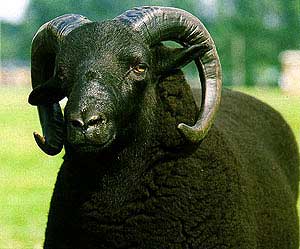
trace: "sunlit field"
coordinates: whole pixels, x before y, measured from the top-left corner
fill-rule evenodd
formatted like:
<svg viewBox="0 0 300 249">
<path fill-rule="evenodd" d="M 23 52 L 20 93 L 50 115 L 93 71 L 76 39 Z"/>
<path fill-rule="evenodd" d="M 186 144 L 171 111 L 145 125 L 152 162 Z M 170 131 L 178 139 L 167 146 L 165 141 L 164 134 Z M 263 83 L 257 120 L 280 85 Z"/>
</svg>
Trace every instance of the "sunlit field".
<svg viewBox="0 0 300 249">
<path fill-rule="evenodd" d="M 34 130 L 40 131 L 39 123 L 37 113 L 35 108 L 27 104 L 27 97 L 30 91 L 29 88 L 6 87 L 0 89 L 0 197 L 0 249 L 22 249 L 32 248 L 37 249 L 42 247 L 43 240 L 46 223 L 49 204 L 57 172 L 62 160 L 62 154 L 55 157 L 47 156 L 39 150 L 34 141 L 32 134 Z M 300 97 L 289 97 L 281 94 L 279 90 L 273 89 L 258 90 L 241 88 L 240 90 L 255 96 L 268 103 L 280 112 L 286 119 L 294 131 L 299 144 L 300 140 Z"/>
<path fill-rule="evenodd" d="M 42 245 L 44 229 L 46 224 L 48 207 L 57 171 L 62 161 L 62 155 L 55 157 L 48 157 L 39 150 L 35 144 L 32 134 L 34 130 L 40 131 L 39 123 L 37 113 L 35 108 L 27 104 L 27 96 L 30 90 L 25 88 L 0 88 L 0 175 L 0 249 L 6 249 L 41 248 Z"/>
</svg>

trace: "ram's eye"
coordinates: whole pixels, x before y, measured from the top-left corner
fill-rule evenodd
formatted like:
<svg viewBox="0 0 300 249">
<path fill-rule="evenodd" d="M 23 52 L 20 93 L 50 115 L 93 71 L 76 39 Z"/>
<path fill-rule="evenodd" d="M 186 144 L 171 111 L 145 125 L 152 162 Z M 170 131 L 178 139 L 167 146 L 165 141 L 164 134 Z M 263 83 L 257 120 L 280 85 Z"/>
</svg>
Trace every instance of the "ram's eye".
<svg viewBox="0 0 300 249">
<path fill-rule="evenodd" d="M 133 68 L 133 72 L 139 75 L 143 74 L 147 70 L 147 66 L 146 64 L 142 64 L 142 63 L 137 65 Z"/>
</svg>

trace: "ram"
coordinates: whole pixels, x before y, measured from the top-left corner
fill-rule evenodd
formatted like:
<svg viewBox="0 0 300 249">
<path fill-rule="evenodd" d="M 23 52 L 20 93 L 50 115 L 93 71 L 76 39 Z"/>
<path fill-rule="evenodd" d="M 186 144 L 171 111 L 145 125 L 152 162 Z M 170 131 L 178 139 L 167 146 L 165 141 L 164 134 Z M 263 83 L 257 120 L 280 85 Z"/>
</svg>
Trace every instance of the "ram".
<svg viewBox="0 0 300 249">
<path fill-rule="evenodd" d="M 80 15 L 69 14 L 56 18 L 42 26 L 34 37 L 32 45 L 32 80 L 33 90 L 29 97 L 29 103 L 37 106 L 44 136 L 34 133 L 37 144 L 47 154 L 56 155 L 65 147 L 64 161 L 59 172 L 51 201 L 44 248 L 137 248 L 141 249 L 194 248 L 262 248 L 267 249 L 298 248 L 299 231 L 296 206 L 299 176 L 299 155 L 295 139 L 289 127 L 279 114 L 270 107 L 255 99 L 241 93 L 221 89 L 221 67 L 214 43 L 209 33 L 198 19 L 187 12 L 176 8 L 151 6 L 134 8 L 111 20 L 100 22 L 93 22 Z M 180 68 L 193 61 L 197 65 L 202 87 L 195 94 L 202 97 L 198 106 Z M 182 45 L 177 48 L 167 47 L 162 41 L 174 41 Z M 68 99 L 63 114 L 58 102 L 65 97 Z"/>
</svg>

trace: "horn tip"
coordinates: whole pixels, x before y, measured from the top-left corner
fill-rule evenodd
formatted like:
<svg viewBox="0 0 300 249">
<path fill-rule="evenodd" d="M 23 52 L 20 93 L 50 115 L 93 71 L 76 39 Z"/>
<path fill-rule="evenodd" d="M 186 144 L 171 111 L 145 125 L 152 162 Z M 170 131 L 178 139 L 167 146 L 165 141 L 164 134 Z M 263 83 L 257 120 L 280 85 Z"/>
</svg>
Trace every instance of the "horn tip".
<svg viewBox="0 0 300 249">
<path fill-rule="evenodd" d="M 45 142 L 45 137 L 41 136 L 39 133 L 35 132 L 33 132 L 34 137 L 36 142 L 39 146 L 41 145 L 45 145 L 46 141 Z"/>
<path fill-rule="evenodd" d="M 58 154 L 62 150 L 62 146 L 58 146 L 56 147 L 51 145 L 47 143 L 46 139 L 38 133 L 37 132 L 33 132 L 34 137 L 37 144 L 42 151 L 48 155 L 53 156 Z"/>
<path fill-rule="evenodd" d="M 180 131 L 185 137 L 187 139 L 191 142 L 193 143 L 197 143 L 199 142 L 205 137 L 206 133 L 207 132 L 205 132 L 199 128 L 192 127 L 187 125 L 183 123 L 180 123 L 177 127 Z"/>
</svg>

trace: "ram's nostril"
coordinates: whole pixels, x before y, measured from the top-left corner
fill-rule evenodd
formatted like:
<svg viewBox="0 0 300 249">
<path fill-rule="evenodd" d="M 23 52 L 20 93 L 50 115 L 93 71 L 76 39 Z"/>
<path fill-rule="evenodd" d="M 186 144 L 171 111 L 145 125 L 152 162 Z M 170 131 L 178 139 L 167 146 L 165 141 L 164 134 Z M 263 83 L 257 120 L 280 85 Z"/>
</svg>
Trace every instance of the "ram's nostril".
<svg viewBox="0 0 300 249">
<path fill-rule="evenodd" d="M 80 119 L 72 119 L 71 121 L 70 119 L 70 124 L 74 127 L 78 128 L 82 128 L 84 126 L 84 122 Z"/>
<path fill-rule="evenodd" d="M 87 126 L 94 126 L 103 124 L 107 121 L 106 120 L 104 116 L 92 116 L 86 123 Z"/>
</svg>

